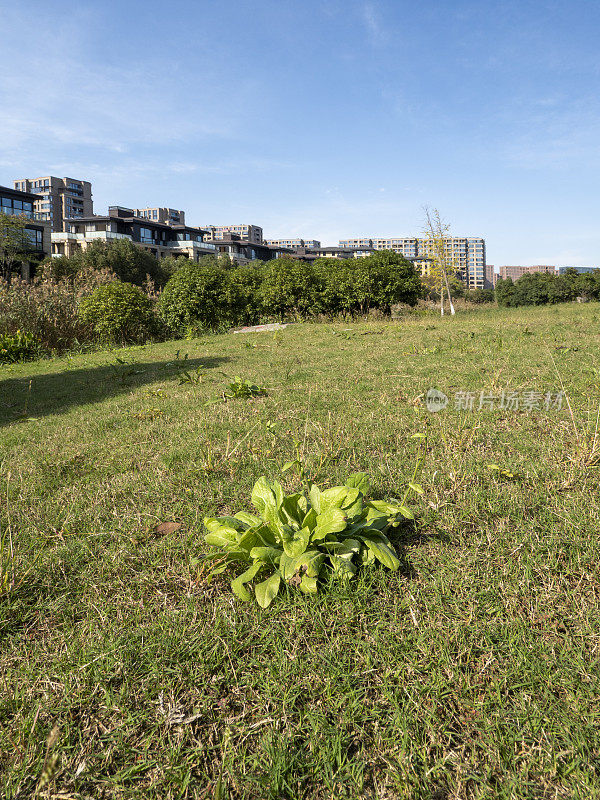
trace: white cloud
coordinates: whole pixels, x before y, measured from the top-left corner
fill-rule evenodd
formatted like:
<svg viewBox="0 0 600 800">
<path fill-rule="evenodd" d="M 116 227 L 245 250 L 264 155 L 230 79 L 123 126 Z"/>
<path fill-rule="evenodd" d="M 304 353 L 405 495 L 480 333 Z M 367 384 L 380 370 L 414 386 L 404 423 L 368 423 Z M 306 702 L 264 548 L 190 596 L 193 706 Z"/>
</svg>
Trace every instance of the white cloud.
<svg viewBox="0 0 600 800">
<path fill-rule="evenodd" d="M 380 11 L 377 5 L 373 2 L 367 2 L 363 4 L 361 11 L 362 13 L 362 18 L 365 25 L 370 43 L 377 47 L 387 43 L 389 39 L 388 33 L 383 24 Z"/>
<path fill-rule="evenodd" d="M 114 154 L 133 153 L 138 147 L 163 146 L 236 138 L 240 129 L 241 119 L 234 104 L 217 103 L 222 81 L 207 68 L 201 93 L 190 88 L 196 76 L 186 75 L 187 82 L 174 79 L 164 60 L 149 50 L 147 60 L 129 63 L 127 52 L 118 51 L 118 59 L 103 51 L 101 59 L 94 50 L 96 17 L 88 8 L 77 7 L 67 16 L 37 8 L 38 20 L 33 28 L 26 22 L 31 3 L 9 5 L 0 2 L 0 51 L 3 55 L 0 73 L 0 125 L 4 166 L 42 165 L 57 155 L 70 151 L 74 156 L 84 150 Z M 241 82 L 241 89 L 257 90 L 247 79 Z M 27 39 L 24 58 L 23 33 L 26 29 Z"/>
</svg>

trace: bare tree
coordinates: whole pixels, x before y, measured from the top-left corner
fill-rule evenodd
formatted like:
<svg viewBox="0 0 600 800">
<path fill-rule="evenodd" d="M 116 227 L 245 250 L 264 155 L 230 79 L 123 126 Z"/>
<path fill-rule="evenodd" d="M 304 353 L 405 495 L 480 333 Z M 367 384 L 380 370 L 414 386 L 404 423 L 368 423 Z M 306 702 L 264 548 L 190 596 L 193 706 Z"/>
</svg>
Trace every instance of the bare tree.
<svg viewBox="0 0 600 800">
<path fill-rule="evenodd" d="M 439 286 L 441 306 L 441 315 L 444 316 L 444 289 L 446 290 L 451 315 L 456 314 L 452 300 L 448 275 L 455 272 L 452 256 L 448 257 L 447 241 L 449 237 L 450 226 L 443 221 L 438 210 L 424 207 L 425 219 L 425 248 L 427 253 L 433 260 L 433 265 L 430 269 L 430 273 Z"/>
</svg>

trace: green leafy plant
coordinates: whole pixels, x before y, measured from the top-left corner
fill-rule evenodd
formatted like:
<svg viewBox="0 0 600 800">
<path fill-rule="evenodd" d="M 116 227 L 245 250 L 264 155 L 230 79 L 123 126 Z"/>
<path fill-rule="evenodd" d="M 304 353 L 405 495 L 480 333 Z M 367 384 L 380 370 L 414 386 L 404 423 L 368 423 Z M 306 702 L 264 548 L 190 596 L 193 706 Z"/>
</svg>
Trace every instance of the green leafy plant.
<svg viewBox="0 0 600 800">
<path fill-rule="evenodd" d="M 6 334 L 0 335 L 0 363 L 12 363 L 35 359 L 40 353 L 41 347 L 40 343 L 31 332 L 24 332 L 20 330 L 16 330 L 13 334 Z"/>
<path fill-rule="evenodd" d="M 266 387 L 259 386 L 247 380 L 242 380 L 239 376 L 235 376 L 234 379 L 223 393 L 224 400 L 233 399 L 249 399 L 258 396 L 266 396 L 267 392 Z"/>
<path fill-rule="evenodd" d="M 414 482 L 420 460 L 402 501 L 365 500 L 371 485 L 365 473 L 356 473 L 350 476 L 344 485 L 322 490 L 314 483 L 307 481 L 308 491 L 285 495 L 282 486 L 276 481 L 269 482 L 264 476 L 257 481 L 252 492 L 251 500 L 258 514 L 241 511 L 231 517 L 208 517 L 203 520 L 206 528 L 205 542 L 218 550 L 207 557 L 219 560 L 212 574 L 223 572 L 231 562 L 249 563 L 248 568 L 231 582 L 232 591 L 245 602 L 252 599 L 246 586 L 262 572 L 265 577 L 253 586 L 255 598 L 262 608 L 268 607 L 284 584 L 298 587 L 303 593 L 316 594 L 319 579 L 329 572 L 338 580 L 349 580 L 361 566 L 379 561 L 389 569 L 398 570 L 400 560 L 387 534 L 391 528 L 398 527 L 402 520 L 415 518 L 406 503 L 411 493 L 421 494 L 424 490 Z M 286 467 L 294 466 L 298 462 L 289 462 Z"/>
<path fill-rule="evenodd" d="M 520 478 L 520 473 L 514 472 L 508 468 L 503 468 L 496 464 L 487 464 L 487 468 L 494 474 L 499 478 L 512 479 L 516 479 Z"/>
<path fill-rule="evenodd" d="M 202 367 L 198 367 L 195 371 L 184 371 L 178 374 L 177 376 L 180 385 L 188 384 L 195 385 L 199 384 L 202 380 L 206 373 Z"/>
<path fill-rule="evenodd" d="M 78 314 L 81 321 L 90 326 L 95 336 L 102 341 L 113 342 L 141 342 L 151 338 L 157 331 L 152 302 L 140 288 L 131 284 L 116 281 L 98 287 L 87 297 L 82 300 L 79 306 Z"/>
</svg>

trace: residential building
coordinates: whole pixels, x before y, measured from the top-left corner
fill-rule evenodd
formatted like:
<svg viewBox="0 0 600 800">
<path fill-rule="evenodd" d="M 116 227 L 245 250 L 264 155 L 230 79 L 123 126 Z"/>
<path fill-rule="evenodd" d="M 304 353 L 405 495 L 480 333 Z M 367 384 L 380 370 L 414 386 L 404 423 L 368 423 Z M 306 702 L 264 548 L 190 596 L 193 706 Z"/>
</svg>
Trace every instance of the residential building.
<svg viewBox="0 0 600 800">
<path fill-rule="evenodd" d="M 87 181 L 65 177 L 46 176 L 37 178 L 15 180 L 14 185 L 15 189 L 35 194 L 34 211 L 43 216 L 39 217 L 49 222 L 53 232 L 65 230 L 65 219 L 69 218 L 89 216 L 93 214 L 93 207 L 91 183 Z"/>
<path fill-rule="evenodd" d="M 557 273 L 560 275 L 564 275 L 567 270 L 572 269 L 576 270 L 579 274 L 590 273 L 594 272 L 600 269 L 599 267 L 587 266 L 563 266 L 557 268 Z"/>
<path fill-rule="evenodd" d="M 495 271 L 494 265 L 486 264 L 485 268 L 484 283 L 484 289 L 494 289 L 498 275 Z"/>
<path fill-rule="evenodd" d="M 68 231 L 52 233 L 52 256 L 70 256 L 79 250 L 85 250 L 94 240 L 108 242 L 117 239 L 127 239 L 150 252 L 158 258 L 170 256 L 183 256 L 195 261 L 206 255 L 216 255 L 217 251 L 215 244 L 204 240 L 205 230 L 184 225 L 166 224 L 135 216 L 132 209 L 118 206 L 113 206 L 108 208 L 108 214 L 104 216 L 95 215 L 83 218 L 73 218 L 66 220 Z"/>
<path fill-rule="evenodd" d="M 372 255 L 375 249 L 371 246 L 358 247 L 345 247 L 341 245 L 337 247 L 333 246 L 329 246 L 318 248 L 315 252 L 317 258 L 327 258 L 346 259 L 366 257 Z"/>
<path fill-rule="evenodd" d="M 556 274 L 556 267 L 553 265 L 537 265 L 525 266 L 503 265 L 498 268 L 497 276 L 494 283 L 500 278 L 504 279 L 511 278 L 514 282 L 525 274 L 538 273 L 543 273 Z"/>
<path fill-rule="evenodd" d="M 34 209 L 36 198 L 35 194 L 6 187 L 0 185 L 0 213 L 11 216 L 23 216 L 27 218 L 27 224 L 25 230 L 28 241 L 25 256 L 31 256 L 31 261 L 38 261 L 44 256 L 50 254 L 50 226 L 48 222 L 39 218 L 37 213 Z M 31 271 L 27 267 L 23 271 L 24 277 L 29 277 Z"/>
<path fill-rule="evenodd" d="M 457 277 L 463 281 L 468 288 L 483 288 L 485 280 L 485 267 L 486 261 L 485 240 L 477 237 L 447 237 L 445 241 L 446 255 L 456 272 Z M 375 250 L 392 250 L 408 258 L 412 258 L 417 263 L 419 259 L 425 258 L 424 264 L 429 265 L 433 248 L 431 241 L 426 238 L 414 237 L 393 237 L 391 238 L 367 238 L 340 240 L 339 245 L 344 248 L 371 248 Z"/>
<path fill-rule="evenodd" d="M 321 247 L 321 242 L 317 240 L 306 240 L 299 238 L 292 239 L 267 239 L 265 244 L 289 248 L 294 250 L 301 249 L 317 249 Z"/>
<path fill-rule="evenodd" d="M 290 248 L 285 248 L 274 245 L 258 244 L 241 238 L 239 235 L 232 234 L 228 237 L 215 240 L 215 246 L 219 255 L 226 255 L 234 263 L 241 265 L 251 263 L 256 260 L 267 261 L 277 258 L 294 256 L 294 251 Z"/>
<path fill-rule="evenodd" d="M 242 240 L 248 241 L 257 244 L 263 244 L 263 229 L 255 225 L 230 225 L 222 226 L 208 225 L 204 228 L 208 231 L 206 239 L 213 241 L 227 239 L 231 236 L 238 236 Z"/>
<path fill-rule="evenodd" d="M 141 208 L 133 209 L 134 216 L 148 219 L 165 224 L 176 225 L 185 225 L 185 212 L 181 210 L 177 210 L 169 208 L 156 207 Z"/>
<path fill-rule="evenodd" d="M 314 249 L 302 248 L 297 248 L 293 251 L 296 258 L 303 261 L 312 262 L 318 259 L 344 259 L 363 258 L 371 255 L 377 251 L 371 247 L 353 248 L 329 246 Z M 428 275 L 433 259 L 423 256 L 417 258 L 404 256 L 407 260 L 412 262 L 422 275 Z"/>
</svg>

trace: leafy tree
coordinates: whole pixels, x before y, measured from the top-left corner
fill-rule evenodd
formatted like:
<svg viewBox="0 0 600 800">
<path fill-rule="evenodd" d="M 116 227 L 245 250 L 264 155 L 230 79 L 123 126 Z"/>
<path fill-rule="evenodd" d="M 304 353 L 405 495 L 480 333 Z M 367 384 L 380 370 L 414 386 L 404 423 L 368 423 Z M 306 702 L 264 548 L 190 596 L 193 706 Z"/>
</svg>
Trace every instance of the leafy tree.
<svg viewBox="0 0 600 800">
<path fill-rule="evenodd" d="M 495 292 L 496 301 L 500 307 L 512 307 L 520 304 L 516 302 L 515 291 L 515 287 L 512 279 L 510 278 L 505 279 L 499 278 L 496 285 Z"/>
<path fill-rule="evenodd" d="M 185 266 L 190 263 L 189 258 L 179 255 L 181 256 L 168 256 L 165 258 L 160 260 L 160 267 L 165 278 L 165 282 L 177 272 L 180 268 Z"/>
<path fill-rule="evenodd" d="M 27 235 L 26 228 L 28 221 L 25 215 L 14 216 L 0 213 L 0 263 L 1 275 L 5 280 L 9 280 L 17 265 L 21 263 L 22 258 L 30 247 L 29 239 Z"/>
<path fill-rule="evenodd" d="M 312 265 L 297 260 L 281 258 L 267 262 L 261 271 L 262 280 L 257 293 L 263 312 L 267 315 L 283 319 L 288 315 L 304 318 L 320 311 L 320 294 L 322 286 L 319 272 L 313 269 Z"/>
<path fill-rule="evenodd" d="M 213 263 L 189 263 L 181 267 L 168 281 L 158 301 L 158 312 L 160 316 L 173 332 L 183 334 L 188 327 L 195 325 L 211 328 L 219 327 L 228 316 L 228 309 L 225 296 L 226 272 Z"/>
<path fill-rule="evenodd" d="M 149 276 L 158 286 L 163 286 L 166 282 L 167 278 L 160 261 L 147 251 L 127 239 L 117 239 L 109 242 L 93 241 L 86 249 L 73 256 L 74 262 L 82 267 L 91 267 L 97 270 L 108 269 L 115 273 L 122 281 L 142 286 Z"/>
<path fill-rule="evenodd" d="M 577 274 L 576 289 L 576 296 L 581 296 L 587 299 L 600 299 L 600 270 L 597 269 L 592 272 Z"/>
<path fill-rule="evenodd" d="M 225 273 L 226 279 L 224 291 L 224 298 L 231 324 L 241 324 L 248 325 L 257 324 L 261 317 L 261 305 L 260 288 L 265 268 L 263 262 L 253 262 L 253 265 L 229 266 Z"/>
<path fill-rule="evenodd" d="M 391 251 L 381 251 L 367 257 L 344 260 L 330 259 L 320 259 L 315 265 L 322 277 L 323 288 L 321 294 L 321 302 L 323 310 L 331 314 L 363 314 L 376 307 L 385 313 L 390 313 L 391 306 L 400 303 L 414 305 L 424 294 L 424 287 L 419 274 L 412 263 L 402 256 Z"/>
</svg>

